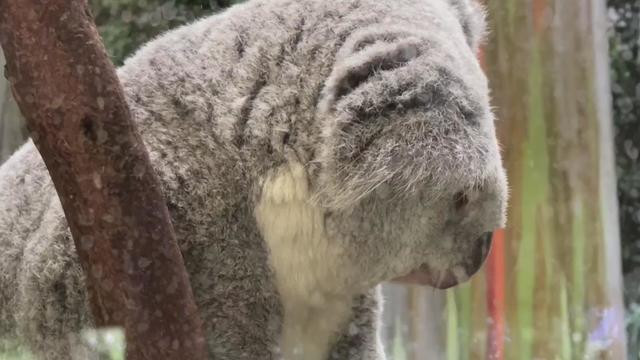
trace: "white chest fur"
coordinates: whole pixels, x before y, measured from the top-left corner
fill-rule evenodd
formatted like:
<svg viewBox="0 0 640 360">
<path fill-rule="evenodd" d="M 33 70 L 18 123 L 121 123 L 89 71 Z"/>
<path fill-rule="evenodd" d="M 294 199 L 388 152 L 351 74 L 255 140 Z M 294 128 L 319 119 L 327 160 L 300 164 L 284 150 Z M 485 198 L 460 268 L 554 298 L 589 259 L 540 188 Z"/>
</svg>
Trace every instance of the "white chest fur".
<svg viewBox="0 0 640 360">
<path fill-rule="evenodd" d="M 283 331 L 281 339 L 281 351 L 285 360 L 326 360 L 330 349 L 336 339 L 338 331 L 345 327 L 350 315 L 352 298 L 345 279 L 346 268 L 341 246 L 327 237 L 324 226 L 324 211 L 309 201 L 310 197 L 306 173 L 302 165 L 294 163 L 282 167 L 265 181 L 260 200 L 255 210 L 257 221 L 263 236 L 270 249 L 270 261 L 275 273 L 277 284 L 284 310 Z"/>
</svg>

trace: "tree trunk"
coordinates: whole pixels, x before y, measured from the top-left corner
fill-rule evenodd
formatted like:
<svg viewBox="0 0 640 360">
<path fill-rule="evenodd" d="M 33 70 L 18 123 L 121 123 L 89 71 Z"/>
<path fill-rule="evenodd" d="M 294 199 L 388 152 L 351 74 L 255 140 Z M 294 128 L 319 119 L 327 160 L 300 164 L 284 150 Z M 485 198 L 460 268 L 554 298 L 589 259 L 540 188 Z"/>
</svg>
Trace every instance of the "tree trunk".
<svg viewBox="0 0 640 360">
<path fill-rule="evenodd" d="M 108 58 L 92 20 L 85 0 L 0 0 L 0 42 L 7 60 L 7 74 L 15 97 L 25 117 L 33 139 L 43 157 L 60 197 L 88 283 L 92 311 L 97 326 L 123 325 L 126 334 L 128 359 L 205 359 L 205 343 L 201 323 L 158 180 L 152 168 L 145 148 L 135 128 L 114 68 Z"/>
</svg>

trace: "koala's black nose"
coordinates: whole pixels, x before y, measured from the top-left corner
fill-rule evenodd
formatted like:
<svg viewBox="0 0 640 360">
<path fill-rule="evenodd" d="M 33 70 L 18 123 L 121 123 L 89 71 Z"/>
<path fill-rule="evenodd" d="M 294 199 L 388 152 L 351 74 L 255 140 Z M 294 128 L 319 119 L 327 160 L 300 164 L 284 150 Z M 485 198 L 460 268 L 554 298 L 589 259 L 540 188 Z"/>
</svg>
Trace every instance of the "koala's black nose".
<svg viewBox="0 0 640 360">
<path fill-rule="evenodd" d="M 493 236 L 493 232 L 487 232 L 481 236 L 479 240 L 482 244 L 484 249 L 486 249 L 486 253 L 488 253 L 489 250 L 491 245 Z"/>
<path fill-rule="evenodd" d="M 476 273 L 481 267 L 489 253 L 491 247 L 493 234 L 492 232 L 487 232 L 478 238 L 475 242 L 471 257 L 468 262 L 466 267 L 467 273 L 470 276 Z"/>
</svg>

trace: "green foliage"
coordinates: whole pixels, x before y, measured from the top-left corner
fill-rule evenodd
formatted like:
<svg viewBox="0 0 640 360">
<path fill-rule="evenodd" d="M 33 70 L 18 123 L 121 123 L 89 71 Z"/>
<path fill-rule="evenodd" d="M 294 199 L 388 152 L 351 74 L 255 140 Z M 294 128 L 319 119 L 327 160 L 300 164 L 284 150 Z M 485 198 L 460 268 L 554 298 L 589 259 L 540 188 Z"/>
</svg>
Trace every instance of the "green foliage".
<svg viewBox="0 0 640 360">
<path fill-rule="evenodd" d="M 242 0 L 89 0 L 95 20 L 108 51 L 116 65 L 122 64 L 123 60 L 148 40 L 168 30 L 193 21 L 198 18 L 218 11 L 241 1 Z"/>
</svg>

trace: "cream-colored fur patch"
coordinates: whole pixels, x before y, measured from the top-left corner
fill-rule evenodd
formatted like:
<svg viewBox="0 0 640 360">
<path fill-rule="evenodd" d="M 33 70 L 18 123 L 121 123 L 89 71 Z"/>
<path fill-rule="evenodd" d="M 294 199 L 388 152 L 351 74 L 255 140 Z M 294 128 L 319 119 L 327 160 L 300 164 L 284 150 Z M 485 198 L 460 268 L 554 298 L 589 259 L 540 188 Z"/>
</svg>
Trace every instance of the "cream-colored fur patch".
<svg viewBox="0 0 640 360">
<path fill-rule="evenodd" d="M 343 259 L 341 246 L 326 236 L 323 209 L 311 203 L 306 173 L 304 167 L 298 163 L 292 163 L 284 166 L 267 178 L 263 186 L 261 198 L 255 210 L 257 221 L 262 234 L 270 249 L 270 260 L 276 276 L 277 285 L 284 308 L 284 321 L 281 342 L 281 350 L 285 360 L 325 360 L 341 328 L 345 326 L 350 316 L 352 296 L 345 278 L 346 265 Z"/>
</svg>

